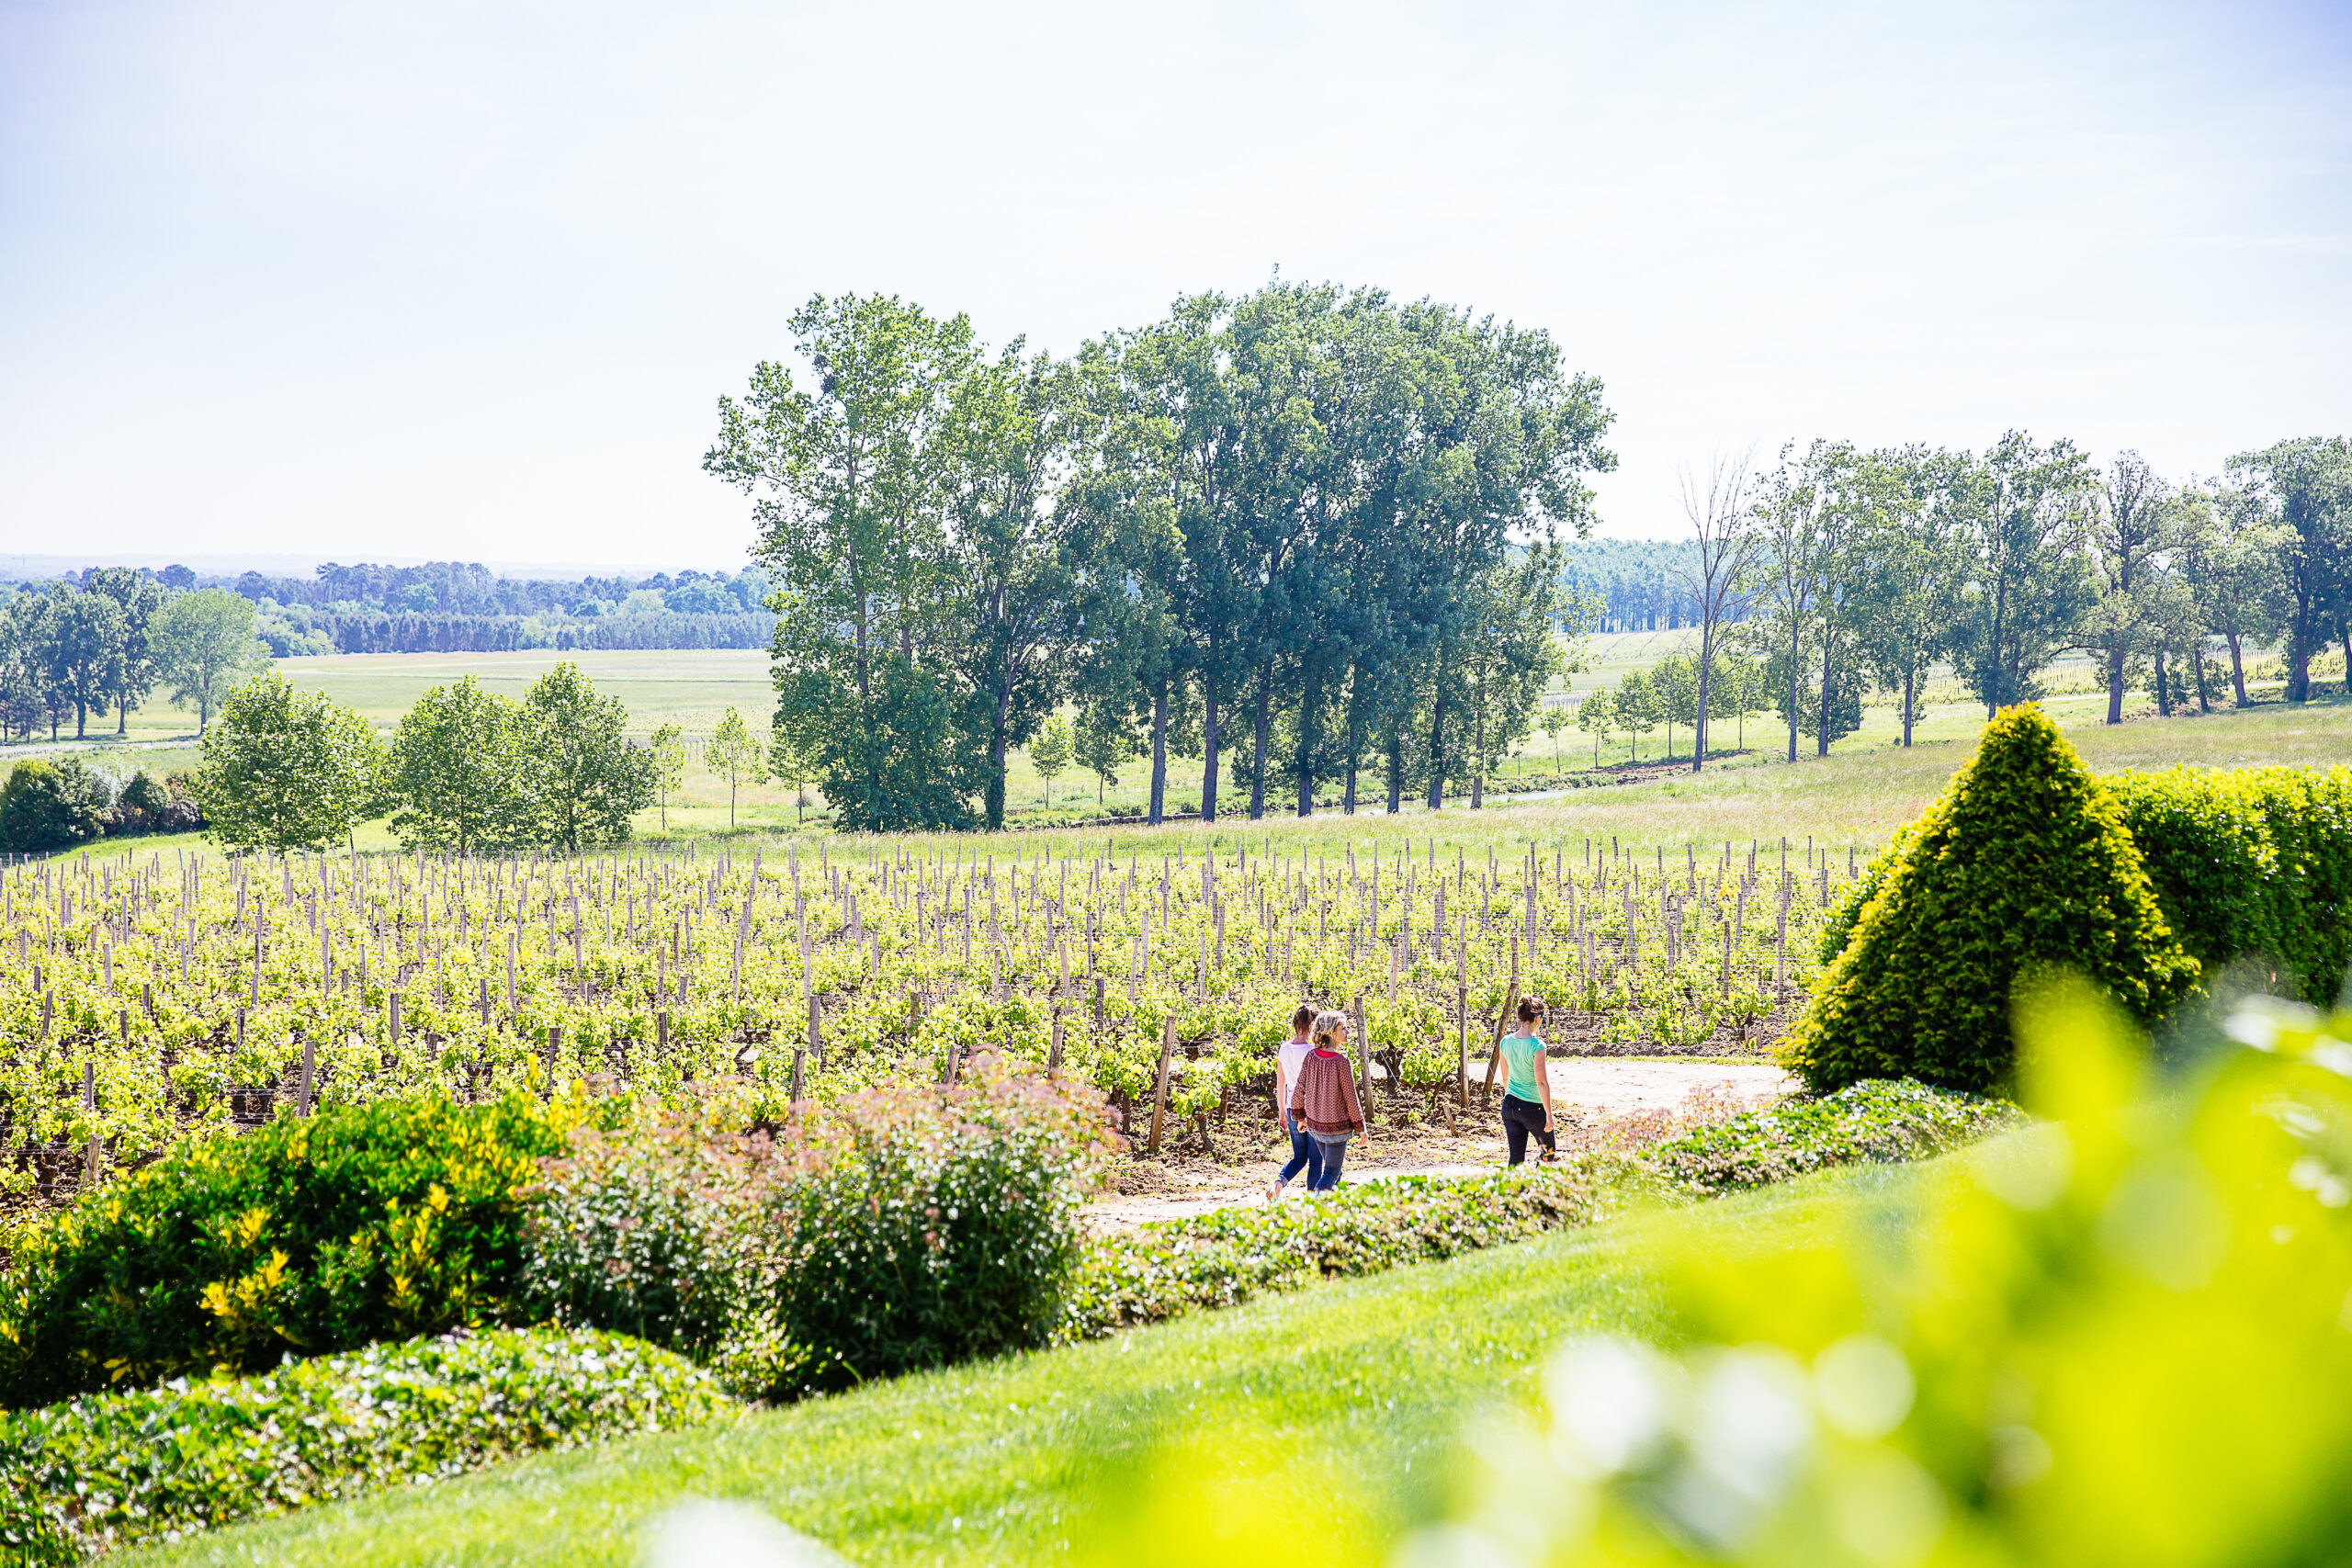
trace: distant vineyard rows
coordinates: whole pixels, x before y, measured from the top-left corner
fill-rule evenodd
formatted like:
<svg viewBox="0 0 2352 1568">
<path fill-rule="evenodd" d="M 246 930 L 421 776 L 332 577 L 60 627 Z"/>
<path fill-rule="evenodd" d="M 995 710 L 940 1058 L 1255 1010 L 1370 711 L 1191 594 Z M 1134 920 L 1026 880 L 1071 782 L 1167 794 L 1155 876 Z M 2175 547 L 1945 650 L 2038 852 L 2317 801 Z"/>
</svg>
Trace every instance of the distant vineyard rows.
<svg viewBox="0 0 2352 1568">
<path fill-rule="evenodd" d="M 181 1137 L 330 1103 L 435 1087 L 460 1097 L 580 1090 L 707 1103 L 741 1122 L 781 1114 L 793 1091 L 821 1100 L 893 1078 L 946 1076 L 973 1049 L 1004 1050 L 1084 1076 L 1132 1118 L 1158 1094 L 1177 1123 L 1262 1080 L 1296 1001 L 1362 1008 L 1366 1082 L 1426 1100 L 1483 1066 L 1495 1017 L 1519 986 L 1555 1002 L 1554 1037 L 1593 1050 L 1736 1048 L 1799 997 L 1815 974 L 1814 939 L 1856 855 L 1752 845 L 1636 857 L 1583 840 L 1498 864 L 1404 842 L 1366 856 L 989 857 L 883 848 L 751 858 L 625 854 L 570 860 L 149 855 L 144 867 L 58 859 L 0 876 L 0 936 L 17 960 L 0 975 L 0 1137 L 13 1190 L 55 1191 L 93 1169 L 141 1160 Z"/>
</svg>

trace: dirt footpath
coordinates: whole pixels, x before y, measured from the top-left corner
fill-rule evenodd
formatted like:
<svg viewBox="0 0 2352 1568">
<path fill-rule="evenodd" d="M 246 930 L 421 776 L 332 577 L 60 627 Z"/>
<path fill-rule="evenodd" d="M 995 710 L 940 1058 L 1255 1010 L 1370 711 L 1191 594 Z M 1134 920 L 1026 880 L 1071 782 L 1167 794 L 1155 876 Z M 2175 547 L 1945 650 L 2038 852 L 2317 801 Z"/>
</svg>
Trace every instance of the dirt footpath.
<svg viewBox="0 0 2352 1568">
<path fill-rule="evenodd" d="M 1711 1120 L 1782 1098 L 1796 1087 L 1792 1077 L 1771 1064 L 1639 1058 L 1577 1057 L 1551 1060 L 1548 1066 L 1562 1148 L 1652 1142 L 1691 1122 Z M 1121 1170 L 1120 1190 L 1089 1206 L 1089 1228 L 1108 1231 L 1242 1203 L 1262 1203 L 1278 1161 L 1287 1157 L 1287 1145 L 1267 1125 L 1261 1159 L 1227 1164 L 1192 1157 L 1137 1164 Z M 1454 1132 L 1439 1125 L 1379 1130 L 1349 1145 L 1342 1184 L 1408 1175 L 1475 1176 L 1504 1165 L 1508 1154 L 1497 1113 L 1475 1108 Z M 1295 1201 L 1301 1190 L 1295 1183 L 1282 1201 Z"/>
</svg>

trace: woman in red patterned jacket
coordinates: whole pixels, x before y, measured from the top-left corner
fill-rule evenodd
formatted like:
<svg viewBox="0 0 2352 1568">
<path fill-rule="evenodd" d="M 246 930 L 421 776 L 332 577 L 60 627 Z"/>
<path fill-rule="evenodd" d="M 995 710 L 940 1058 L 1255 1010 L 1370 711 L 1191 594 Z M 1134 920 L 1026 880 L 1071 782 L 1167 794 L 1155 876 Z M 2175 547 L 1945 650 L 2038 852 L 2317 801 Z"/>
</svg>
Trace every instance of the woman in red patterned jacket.
<svg viewBox="0 0 2352 1568">
<path fill-rule="evenodd" d="M 1310 1033 L 1316 1048 L 1306 1055 L 1291 1091 L 1289 1108 L 1295 1119 L 1302 1122 L 1321 1153 L 1321 1169 L 1309 1190 L 1329 1190 L 1337 1185 L 1349 1139 L 1366 1126 L 1352 1072 L 1345 1051 L 1349 1032 L 1344 1015 L 1328 1010 L 1316 1018 Z"/>
</svg>

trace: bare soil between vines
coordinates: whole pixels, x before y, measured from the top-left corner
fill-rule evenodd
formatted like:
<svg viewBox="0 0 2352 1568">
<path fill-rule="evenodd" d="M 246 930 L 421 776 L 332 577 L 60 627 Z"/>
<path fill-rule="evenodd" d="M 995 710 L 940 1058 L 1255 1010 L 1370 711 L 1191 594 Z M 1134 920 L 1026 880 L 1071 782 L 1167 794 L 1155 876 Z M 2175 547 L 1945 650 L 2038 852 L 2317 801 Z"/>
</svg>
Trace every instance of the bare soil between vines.
<svg viewBox="0 0 2352 1568">
<path fill-rule="evenodd" d="M 1657 1141 L 1684 1127 L 1775 1102 L 1796 1089 L 1792 1076 L 1771 1063 L 1578 1055 L 1548 1063 L 1562 1151 L 1606 1146 L 1632 1147 Z M 1102 1233 L 1240 1204 L 1259 1204 L 1289 1145 L 1262 1111 L 1258 1116 L 1231 1116 L 1221 1128 L 1212 1119 L 1205 1147 L 1197 1128 L 1189 1128 L 1161 1159 L 1135 1161 L 1116 1167 L 1111 1190 L 1088 1207 L 1088 1228 Z M 1469 1176 L 1490 1172 L 1508 1162 L 1498 1111 L 1498 1092 L 1482 1102 L 1474 1082 L 1471 1105 L 1449 1124 L 1443 1118 L 1396 1124 L 1376 1089 L 1372 1133 L 1349 1145 L 1342 1184 L 1415 1175 Z M 1309 1201 L 1295 1183 L 1280 1201 Z"/>
</svg>

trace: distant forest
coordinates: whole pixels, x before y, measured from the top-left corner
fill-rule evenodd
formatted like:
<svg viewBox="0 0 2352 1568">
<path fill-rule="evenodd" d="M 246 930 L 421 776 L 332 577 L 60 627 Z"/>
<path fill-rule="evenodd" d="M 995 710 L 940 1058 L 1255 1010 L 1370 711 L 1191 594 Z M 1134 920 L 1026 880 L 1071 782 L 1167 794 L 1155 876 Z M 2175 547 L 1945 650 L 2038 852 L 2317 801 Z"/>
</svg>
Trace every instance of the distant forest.
<svg viewBox="0 0 2352 1568">
<path fill-rule="evenodd" d="M 340 653 L 508 651 L 537 649 L 765 649 L 775 621 L 763 605 L 770 583 L 756 567 L 736 574 L 698 572 L 557 580 L 500 577 L 480 563 L 442 561 L 415 566 L 325 563 L 311 577 L 272 577 L 252 570 L 234 577 L 202 575 L 177 564 L 146 575 L 169 592 L 222 588 L 251 601 L 257 610 L 255 633 L 276 657 Z"/>
<path fill-rule="evenodd" d="M 1563 587 L 1600 601 L 1605 606 L 1591 627 L 1598 632 L 1623 632 L 1676 629 L 1695 624 L 1697 610 L 1689 584 L 1695 547 L 1689 541 L 1637 541 L 1588 539 L 1568 541 L 1561 547 Z M 1731 620 L 1746 619 L 1745 603 L 1734 604 Z"/>
</svg>

